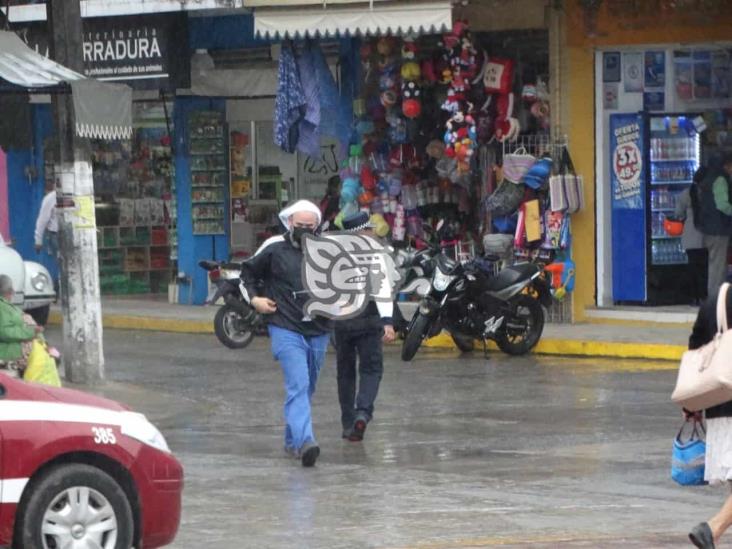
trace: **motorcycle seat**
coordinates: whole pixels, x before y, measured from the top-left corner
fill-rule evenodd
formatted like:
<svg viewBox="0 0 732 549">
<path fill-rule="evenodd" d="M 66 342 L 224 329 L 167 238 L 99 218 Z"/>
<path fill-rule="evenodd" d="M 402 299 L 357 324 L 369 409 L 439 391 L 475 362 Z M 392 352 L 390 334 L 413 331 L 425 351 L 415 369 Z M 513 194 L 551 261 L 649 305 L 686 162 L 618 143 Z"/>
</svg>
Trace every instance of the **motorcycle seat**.
<svg viewBox="0 0 732 549">
<path fill-rule="evenodd" d="M 220 267 L 220 263 L 216 261 L 208 260 L 202 260 L 198 262 L 199 266 L 208 271 L 210 271 L 216 269 Z"/>
<path fill-rule="evenodd" d="M 535 273 L 539 272 L 539 268 L 535 265 L 531 263 L 521 263 L 506 268 L 502 270 L 496 275 L 490 278 L 486 283 L 486 289 L 489 291 L 500 291 L 520 281 L 530 279 Z"/>
</svg>

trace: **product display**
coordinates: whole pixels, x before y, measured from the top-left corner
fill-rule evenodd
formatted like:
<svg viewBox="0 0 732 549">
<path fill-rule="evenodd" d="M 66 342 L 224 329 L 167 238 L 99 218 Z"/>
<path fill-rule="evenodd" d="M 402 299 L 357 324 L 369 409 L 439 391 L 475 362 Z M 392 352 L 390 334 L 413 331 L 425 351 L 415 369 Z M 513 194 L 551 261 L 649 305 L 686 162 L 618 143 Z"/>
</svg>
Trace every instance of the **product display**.
<svg viewBox="0 0 732 549">
<path fill-rule="evenodd" d="M 134 103 L 133 114 L 133 138 L 129 141 L 92 141 L 92 154 L 98 230 L 98 254 L 101 291 L 105 294 L 140 294 L 165 292 L 177 259 L 176 206 L 168 108 L 160 102 Z"/>
<path fill-rule="evenodd" d="M 224 234 L 226 218 L 225 209 L 225 190 L 228 177 L 226 142 L 223 114 L 215 111 L 198 111 L 191 114 L 189 120 L 189 152 L 190 158 L 193 235 L 214 234 Z"/>
</svg>

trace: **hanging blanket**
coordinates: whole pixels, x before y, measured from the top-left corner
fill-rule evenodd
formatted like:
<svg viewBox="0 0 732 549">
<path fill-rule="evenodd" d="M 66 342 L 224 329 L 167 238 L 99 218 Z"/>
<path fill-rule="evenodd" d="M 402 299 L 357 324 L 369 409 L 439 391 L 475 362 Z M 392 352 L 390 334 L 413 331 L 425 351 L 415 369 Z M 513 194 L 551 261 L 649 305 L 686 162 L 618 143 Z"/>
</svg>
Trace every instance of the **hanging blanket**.
<svg viewBox="0 0 732 549">
<path fill-rule="evenodd" d="M 315 71 L 315 55 L 321 51 L 308 41 L 306 48 L 296 61 L 305 98 L 305 114 L 299 124 L 299 139 L 297 145 L 299 151 L 310 156 L 320 157 L 320 140 L 321 106 L 320 102 L 321 90 L 320 84 Z"/>
<path fill-rule="evenodd" d="M 299 137 L 298 126 L 305 114 L 306 100 L 301 83 L 293 51 L 291 45 L 283 45 L 281 50 L 278 74 L 278 89 L 275 101 L 274 124 L 274 143 L 286 152 L 293 153 L 296 149 Z"/>
</svg>

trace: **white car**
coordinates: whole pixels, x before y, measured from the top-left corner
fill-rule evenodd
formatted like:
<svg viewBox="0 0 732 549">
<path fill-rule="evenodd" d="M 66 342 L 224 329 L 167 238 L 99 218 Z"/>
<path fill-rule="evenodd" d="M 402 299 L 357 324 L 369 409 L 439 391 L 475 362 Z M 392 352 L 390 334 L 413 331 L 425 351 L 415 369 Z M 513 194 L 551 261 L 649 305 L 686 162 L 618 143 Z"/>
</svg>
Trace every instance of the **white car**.
<svg viewBox="0 0 732 549">
<path fill-rule="evenodd" d="M 45 325 L 48 318 L 50 306 L 56 299 L 53 281 L 47 269 L 41 264 L 30 261 L 24 261 L 20 254 L 7 244 L 0 238 L 0 274 L 8 275 L 12 280 L 15 293 L 12 299 L 12 303 L 19 306 L 30 314 L 38 324 Z"/>
</svg>

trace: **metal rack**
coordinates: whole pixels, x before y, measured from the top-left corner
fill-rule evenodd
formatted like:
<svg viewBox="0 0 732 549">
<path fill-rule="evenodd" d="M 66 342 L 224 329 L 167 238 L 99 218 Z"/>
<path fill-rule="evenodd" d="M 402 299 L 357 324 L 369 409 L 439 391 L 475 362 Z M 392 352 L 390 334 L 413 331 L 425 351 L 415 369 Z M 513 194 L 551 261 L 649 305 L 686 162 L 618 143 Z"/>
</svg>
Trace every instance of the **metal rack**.
<svg viewBox="0 0 732 549">
<path fill-rule="evenodd" d="M 522 148 L 528 153 L 538 158 L 539 157 L 549 154 L 555 161 L 559 160 L 562 150 L 568 146 L 567 135 L 559 136 L 553 136 L 549 134 L 541 134 L 539 135 L 526 135 L 520 136 L 514 141 L 506 141 L 502 143 L 502 153 L 503 155 L 512 153 Z"/>
<path fill-rule="evenodd" d="M 528 135 L 520 136 L 514 141 L 502 143 L 502 155 L 513 153 L 522 148 L 528 153 L 538 158 L 547 155 L 551 156 L 555 163 L 560 161 L 562 152 L 568 145 L 568 140 L 566 135 L 559 136 L 547 134 L 540 135 Z M 546 321 L 552 323 L 572 323 L 573 294 L 569 294 L 563 301 L 559 302 L 555 301 L 547 311 L 547 316 Z"/>
</svg>

